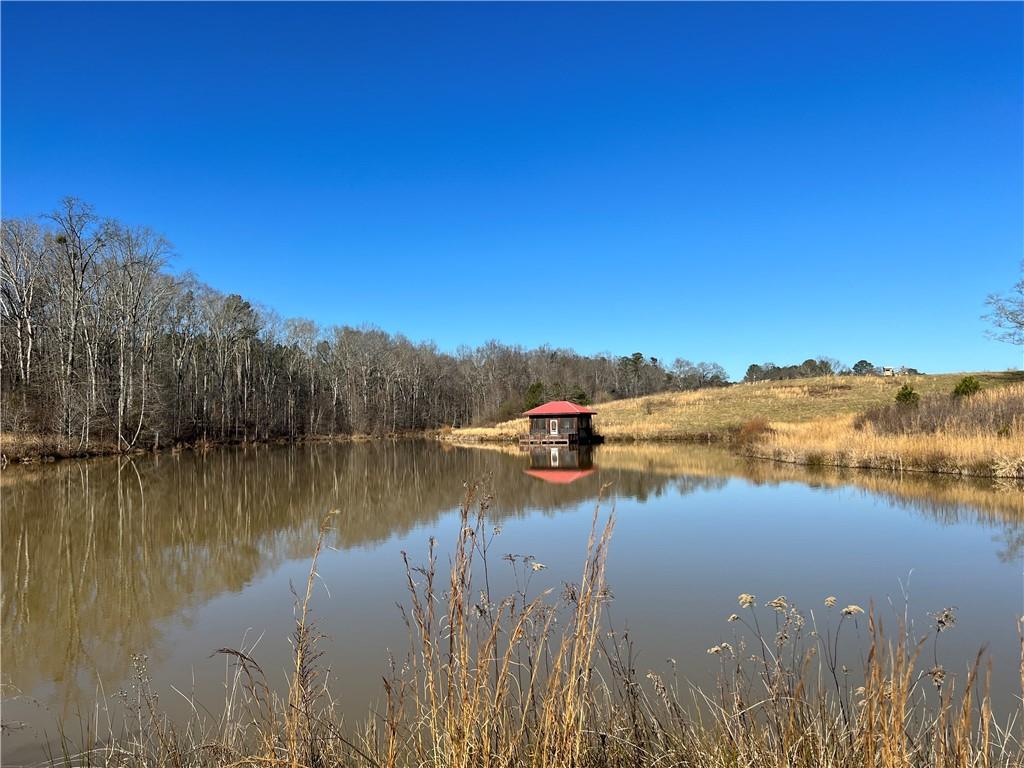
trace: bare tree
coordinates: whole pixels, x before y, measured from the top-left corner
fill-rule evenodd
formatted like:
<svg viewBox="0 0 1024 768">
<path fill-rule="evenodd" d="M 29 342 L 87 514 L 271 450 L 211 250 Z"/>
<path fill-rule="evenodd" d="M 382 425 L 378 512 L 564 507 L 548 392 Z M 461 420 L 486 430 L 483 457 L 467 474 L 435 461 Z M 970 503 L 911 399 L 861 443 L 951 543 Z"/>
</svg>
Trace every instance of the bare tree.
<svg viewBox="0 0 1024 768">
<path fill-rule="evenodd" d="M 33 353 L 35 344 L 34 307 L 46 242 L 41 229 L 34 221 L 24 219 L 6 221 L 2 222 L 2 242 L 0 246 L 0 323 L 13 331 L 18 380 L 24 384 L 26 389 L 31 383 Z"/>
<path fill-rule="evenodd" d="M 986 301 L 989 311 L 985 316 L 993 326 L 989 332 L 990 336 L 998 340 L 1017 345 L 1024 345 L 1024 262 L 1022 262 L 1022 276 L 1007 294 L 990 294 Z"/>
<path fill-rule="evenodd" d="M 553 398 L 587 399 L 650 393 L 670 387 L 674 379 L 659 360 L 637 353 L 624 359 L 608 354 L 589 356 L 546 346 L 531 350 L 494 341 L 449 352 L 371 327 L 335 327 L 324 333 L 312 320 L 283 319 L 235 294 L 220 293 L 190 276 L 169 273 L 170 243 L 151 229 L 100 218 L 89 205 L 69 197 L 38 223 L 28 219 L 3 221 L 0 266 L 0 407 L 16 416 L 3 426 L 40 432 L 60 431 L 66 444 L 102 439 L 124 451 L 161 440 L 249 439 L 345 432 L 378 433 L 485 422 L 518 415 L 531 388 Z M 725 376 L 717 365 L 685 363 L 697 386 Z"/>
<path fill-rule="evenodd" d="M 97 217 L 92 207 L 73 197 L 67 197 L 48 217 L 56 226 L 53 248 L 46 251 L 52 257 L 51 292 L 54 298 L 52 306 L 55 313 L 53 329 L 59 351 L 59 395 L 62 408 L 62 431 L 70 444 L 73 434 L 73 402 L 75 378 L 75 356 L 87 294 L 96 275 L 95 266 L 106 243 L 106 224 Z M 91 401 L 86 407 L 86 416 L 81 434 L 81 443 L 89 441 L 88 414 L 92 408 Z"/>
<path fill-rule="evenodd" d="M 119 448 L 130 449 L 136 444 L 144 424 L 155 336 L 161 320 L 170 305 L 169 291 L 174 285 L 162 279 L 161 272 L 172 249 L 167 241 L 147 228 L 129 228 L 113 225 L 108 228 L 111 247 L 109 268 L 106 272 L 113 329 L 117 347 L 117 363 L 115 431 Z"/>
</svg>

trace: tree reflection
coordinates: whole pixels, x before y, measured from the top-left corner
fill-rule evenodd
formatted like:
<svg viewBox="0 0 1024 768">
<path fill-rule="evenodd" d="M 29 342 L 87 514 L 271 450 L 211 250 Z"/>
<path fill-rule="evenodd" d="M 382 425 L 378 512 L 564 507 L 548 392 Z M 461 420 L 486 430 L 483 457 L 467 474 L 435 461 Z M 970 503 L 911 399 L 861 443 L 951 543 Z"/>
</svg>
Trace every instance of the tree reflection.
<svg viewBox="0 0 1024 768">
<path fill-rule="evenodd" d="M 167 620 L 187 617 L 216 596 L 241 589 L 287 560 L 304 558 L 325 510 L 341 509 L 330 544 L 343 549 L 366 546 L 434 522 L 459 504 L 467 480 L 483 479 L 495 497 L 492 513 L 497 520 L 538 510 L 550 514 L 594 499 L 609 481 L 617 497 L 637 499 L 718 489 L 733 479 L 760 485 L 793 482 L 813 484 L 825 491 L 852 485 L 943 522 L 975 521 L 1001 527 L 1002 559 L 1017 559 L 1024 547 L 1024 495 L 1019 490 L 956 480 L 849 472 L 814 472 L 766 462 L 740 459 L 723 452 L 688 446 L 604 446 L 587 461 L 596 471 L 569 484 L 549 484 L 524 475 L 530 458 L 512 450 L 477 450 L 416 441 L 377 442 L 354 444 L 309 444 L 287 447 L 264 446 L 8 468 L 0 477 L 2 552 L 2 637 L 5 680 L 26 691 L 42 683 L 55 683 L 61 715 L 93 688 L 90 679 L 121 680 L 127 676 L 131 650 L 159 648 Z"/>
</svg>

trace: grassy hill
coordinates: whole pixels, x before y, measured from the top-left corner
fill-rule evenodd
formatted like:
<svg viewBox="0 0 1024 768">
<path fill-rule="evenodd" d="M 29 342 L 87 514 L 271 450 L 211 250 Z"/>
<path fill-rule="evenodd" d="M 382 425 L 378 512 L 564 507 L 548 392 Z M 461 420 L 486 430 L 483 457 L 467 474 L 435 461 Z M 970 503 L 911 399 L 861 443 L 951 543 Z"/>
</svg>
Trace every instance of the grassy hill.
<svg viewBox="0 0 1024 768">
<path fill-rule="evenodd" d="M 596 405 L 595 428 L 610 441 L 637 440 L 675 440 L 724 438 L 758 419 L 776 423 L 796 423 L 862 412 L 870 408 L 891 403 L 898 389 L 907 382 L 923 396 L 950 392 L 965 373 L 886 378 L 874 376 L 824 377 L 785 381 L 739 384 L 729 387 L 674 393 L 662 393 L 643 397 L 612 401 Z M 507 440 L 527 431 L 527 420 L 522 418 L 500 423 L 492 427 L 457 429 L 450 433 L 454 439 L 493 441 Z M 972 373 L 988 388 L 1024 381 L 1024 373 Z"/>
<path fill-rule="evenodd" d="M 830 377 L 737 385 L 726 388 L 662 394 L 597 404 L 596 428 L 609 442 L 705 440 L 727 441 L 744 454 L 796 463 L 927 471 L 981 476 L 1024 477 L 1024 373 L 973 373 L 984 389 L 961 406 L 950 407 L 945 421 L 899 430 L 858 422 L 857 415 L 893 404 L 896 392 L 906 383 L 919 393 L 925 406 L 953 401 L 949 395 L 964 373 L 887 378 L 871 376 Z M 444 437 L 458 441 L 509 441 L 527 430 L 527 420 L 517 419 L 487 427 L 453 430 Z"/>
</svg>

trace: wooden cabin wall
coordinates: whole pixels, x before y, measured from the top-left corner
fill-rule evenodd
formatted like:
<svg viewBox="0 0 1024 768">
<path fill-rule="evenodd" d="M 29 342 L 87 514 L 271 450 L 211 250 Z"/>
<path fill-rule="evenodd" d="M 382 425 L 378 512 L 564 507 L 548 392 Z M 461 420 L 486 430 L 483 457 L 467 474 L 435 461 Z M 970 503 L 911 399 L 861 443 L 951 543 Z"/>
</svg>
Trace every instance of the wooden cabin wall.
<svg viewBox="0 0 1024 768">
<path fill-rule="evenodd" d="M 561 417 L 530 417 L 530 434 L 539 435 L 545 435 L 549 434 L 549 422 L 551 418 L 557 418 L 559 422 L 559 435 L 565 435 L 576 434 L 580 431 L 579 426 L 579 420 L 583 417 L 571 416 L 565 416 Z"/>
</svg>

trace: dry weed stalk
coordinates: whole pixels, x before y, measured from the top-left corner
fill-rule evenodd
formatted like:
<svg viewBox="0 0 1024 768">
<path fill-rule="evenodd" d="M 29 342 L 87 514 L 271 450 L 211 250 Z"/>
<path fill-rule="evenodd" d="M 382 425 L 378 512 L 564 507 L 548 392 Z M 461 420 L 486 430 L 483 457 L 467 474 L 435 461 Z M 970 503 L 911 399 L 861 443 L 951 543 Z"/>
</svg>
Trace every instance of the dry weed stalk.
<svg viewBox="0 0 1024 768">
<path fill-rule="evenodd" d="M 999 725 L 993 715 L 989 695 L 991 666 L 980 652 L 961 679 L 939 665 L 939 634 L 956 624 L 952 608 L 934 614 L 932 634 L 914 639 L 902 618 L 888 635 L 876 611 L 826 598 L 823 628 L 812 611 L 809 619 L 782 595 L 760 605 L 753 594 L 739 595 L 739 611 L 728 618 L 734 635 L 707 650 L 722 663 L 717 690 L 709 691 L 651 671 L 640 681 L 631 637 L 602 630 L 602 607 L 610 594 L 604 577 L 614 516 L 599 526 L 599 506 L 595 509 L 580 583 L 566 585 L 561 600 L 552 600 L 550 588 L 531 596 L 531 578 L 546 567 L 529 555 L 507 555 L 517 588 L 495 603 L 488 555 L 499 532 L 486 526 L 491 499 L 470 485 L 462 506 L 459 531 L 446 578 L 438 573 L 436 543 L 431 539 L 426 564 L 414 567 L 403 552 L 408 595 L 409 655 L 392 665 L 384 683 L 386 706 L 356 734 L 343 727 L 333 708 L 321 662 L 311 605 L 327 520 L 321 527 L 303 595 L 295 594 L 294 663 L 285 697 L 276 696 L 249 651 L 221 650 L 234 664 L 224 715 L 210 723 L 194 706 L 195 718 L 177 728 L 160 711 L 141 662 L 123 731 L 100 741 L 98 724 L 81 735 L 82 751 L 67 749 L 55 762 L 71 766 L 210 768 L 325 768 L 332 765 L 359 768 L 614 768 L 643 765 L 728 768 L 1015 768 L 1024 764 L 1018 715 Z M 869 649 L 856 670 L 839 661 L 861 620 L 866 621 Z M 1021 624 L 1021 685 L 1024 692 L 1024 628 Z M 921 665 L 926 647 L 930 649 L 930 670 Z"/>
</svg>

